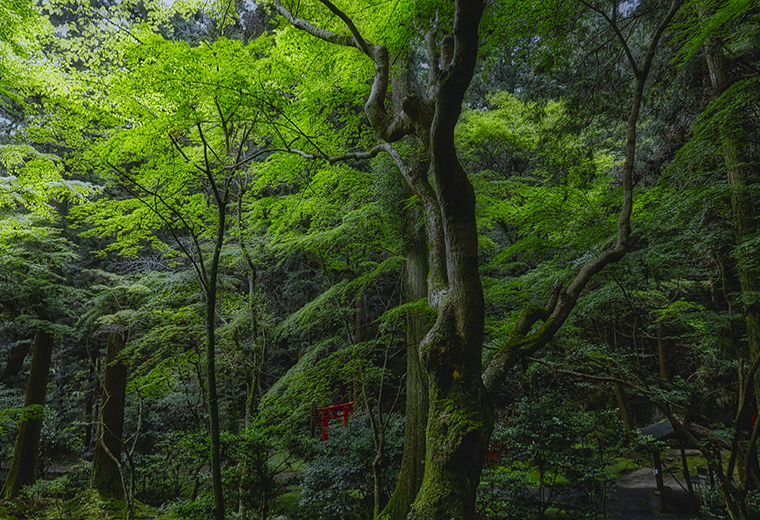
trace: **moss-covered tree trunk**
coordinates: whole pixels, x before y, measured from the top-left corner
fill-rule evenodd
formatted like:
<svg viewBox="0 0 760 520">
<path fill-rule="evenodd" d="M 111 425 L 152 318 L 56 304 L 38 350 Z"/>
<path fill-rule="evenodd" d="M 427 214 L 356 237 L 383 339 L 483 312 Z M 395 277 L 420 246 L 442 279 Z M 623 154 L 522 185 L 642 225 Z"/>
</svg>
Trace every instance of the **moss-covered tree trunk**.
<svg viewBox="0 0 760 520">
<path fill-rule="evenodd" d="M 91 487 L 103 493 L 117 496 L 122 494 L 124 490 L 120 467 L 127 374 L 127 368 L 119 356 L 125 345 L 125 340 L 121 333 L 109 333 L 102 401 L 99 424 L 99 435 L 94 451 Z"/>
<path fill-rule="evenodd" d="M 41 408 L 32 412 L 32 417 L 25 418 L 21 421 L 12 463 L 3 490 L 3 495 L 5 499 L 15 498 L 22 486 L 30 485 L 34 483 L 43 417 Z M 44 405 L 46 396 L 49 369 L 51 361 L 54 338 L 52 333 L 39 329 L 36 333 L 33 350 L 33 354 L 25 400 L 25 407 L 40 407 Z"/>
<path fill-rule="evenodd" d="M 760 277 L 752 265 L 756 259 L 749 258 L 742 245 L 757 232 L 757 215 L 750 196 L 749 180 L 752 176 L 750 163 L 746 161 L 739 114 L 731 114 L 725 118 L 719 131 L 731 198 L 731 203 L 735 234 L 738 251 L 737 259 L 740 285 L 742 294 L 750 296 L 744 299 L 744 311 L 748 344 L 751 359 L 756 359 L 760 354 L 760 302 L 754 295 L 760 291 Z M 727 69 L 728 65 L 727 60 L 717 51 L 708 48 L 707 60 L 712 88 L 716 96 L 722 94 L 731 84 Z M 754 377 L 755 396 L 760 396 L 760 372 Z"/>
<path fill-rule="evenodd" d="M 493 408 L 481 377 L 482 368 L 481 359 L 485 309 L 478 267 L 478 240 L 474 191 L 458 159 L 454 142 L 454 129 L 459 118 L 465 92 L 473 75 L 478 50 L 478 27 L 484 6 L 483 1 L 456 1 L 453 31 L 442 39 L 440 55 L 428 52 L 433 67 L 430 97 L 433 107 L 429 138 L 434 199 L 422 195 L 426 210 L 431 253 L 428 286 L 428 300 L 437 314 L 436 322 L 420 346 L 421 359 L 429 377 L 429 406 L 424 479 L 408 518 L 415 520 L 474 519 L 476 493 L 493 425 Z"/>
<path fill-rule="evenodd" d="M 405 431 L 401 469 L 396 487 L 388 503 L 379 517 L 391 520 L 405 520 L 422 484 L 424 469 L 428 405 L 428 377 L 420 361 L 419 345 L 430 329 L 430 319 L 419 313 L 411 313 L 407 316 L 406 325 L 407 355 Z M 407 303 L 415 302 L 427 296 L 427 278 L 428 272 L 426 234 L 418 225 L 419 212 L 413 211 L 406 215 L 407 241 L 405 248 L 406 265 L 404 284 L 404 297 Z"/>
<path fill-rule="evenodd" d="M 741 114 L 731 113 L 723 118 L 719 132 L 729 188 L 737 252 L 737 262 L 739 281 L 743 302 L 749 358 L 752 362 L 760 356 L 760 302 L 755 296 L 760 290 L 760 276 L 752 266 L 755 261 L 743 246 L 757 231 L 757 215 L 750 193 L 752 179 L 754 173 L 745 155 L 743 133 L 741 129 Z M 751 488 L 757 488 L 760 481 L 760 470 L 756 447 L 752 443 L 746 448 L 740 444 L 739 449 L 740 489 L 734 490 L 729 482 L 722 485 L 728 511 L 733 518 L 746 518 L 744 494 Z M 708 47 L 707 52 L 707 61 L 713 94 L 717 98 L 731 85 L 727 61 L 719 51 Z M 757 409 L 760 413 L 760 371 L 755 373 L 753 384 Z M 730 502 L 736 499 L 739 503 L 738 508 Z"/>
<path fill-rule="evenodd" d="M 428 302 L 437 315 L 436 323 L 420 345 L 421 360 L 428 373 L 429 409 L 426 436 L 426 455 L 423 482 L 408 517 L 412 519 L 470 519 L 475 517 L 475 494 L 493 423 L 491 406 L 481 378 L 481 356 L 484 321 L 484 305 L 477 260 L 477 234 L 474 191 L 459 162 L 454 144 L 454 128 L 459 118 L 465 92 L 472 78 L 477 59 L 478 29 L 484 6 L 483 0 L 456 0 L 451 33 L 439 35 L 439 23 L 433 20 L 425 37 L 429 69 L 428 99 L 408 94 L 400 104 L 402 108 L 388 111 L 386 105 L 391 66 L 387 48 L 365 39 L 349 17 L 329 1 L 321 0 L 325 7 L 345 23 L 348 33 L 331 32 L 300 18 L 275 0 L 276 9 L 295 27 L 331 44 L 357 48 L 374 63 L 375 77 L 363 111 L 383 143 L 368 153 L 351 156 L 368 156 L 384 151 L 389 153 L 422 205 L 427 226 L 430 275 L 427 286 Z M 410 162 L 393 144 L 406 136 L 415 136 L 422 152 Z"/>
</svg>

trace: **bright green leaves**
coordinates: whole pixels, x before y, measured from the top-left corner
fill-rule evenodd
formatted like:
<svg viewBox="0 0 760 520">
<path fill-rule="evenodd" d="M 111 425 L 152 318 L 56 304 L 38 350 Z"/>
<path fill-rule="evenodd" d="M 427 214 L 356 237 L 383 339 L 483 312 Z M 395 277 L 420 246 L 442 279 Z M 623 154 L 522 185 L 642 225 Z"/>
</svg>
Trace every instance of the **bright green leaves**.
<svg viewBox="0 0 760 520">
<path fill-rule="evenodd" d="M 34 35 L 29 33 L 29 26 L 38 14 L 34 6 L 34 3 L 26 0 L 3 0 L 0 4 L 0 19 L 2 22 L 0 25 L 0 44 L 8 48 L 18 55 L 24 54 L 26 50 L 21 42 L 29 38 Z"/>
<path fill-rule="evenodd" d="M 34 326 L 39 313 L 49 317 L 55 313 L 68 314 L 74 312 L 77 291 L 66 284 L 66 277 L 64 271 L 76 257 L 69 242 L 62 236 L 60 230 L 49 227 L 33 216 L 22 216 L 18 215 L 0 220 L 0 249 L 3 253 L 0 257 L 0 308 L 5 316 L 17 325 L 23 323 Z"/>
<path fill-rule="evenodd" d="M 282 119 L 283 125 L 276 129 L 276 136 L 288 146 L 313 153 L 335 155 L 344 150 L 346 145 L 356 148 L 361 148 L 372 142 L 371 130 L 367 129 L 362 108 L 374 71 L 372 63 L 356 49 L 326 44 L 287 26 L 276 32 L 276 43 L 271 50 L 271 71 L 265 76 L 281 90 L 278 106 L 284 112 Z"/>
<path fill-rule="evenodd" d="M 46 19 L 42 17 L 35 6 L 33 1 L 25 0 L 1 0 L 0 5 L 0 95 L 15 96 L 14 92 L 17 88 L 25 85 L 28 65 L 28 59 L 31 53 L 39 49 L 39 38 L 50 31 L 50 26 Z"/>
<path fill-rule="evenodd" d="M 209 184 L 211 175 L 221 196 L 232 187 L 230 183 L 245 165 L 263 138 L 261 130 L 276 116 L 277 108 L 273 92 L 265 88 L 259 80 L 266 65 L 265 51 L 271 46 L 264 38 L 244 47 L 240 42 L 223 39 L 196 47 L 180 42 L 168 42 L 156 35 L 143 34 L 145 43 L 133 46 L 126 54 L 130 68 L 123 71 L 110 82 L 112 89 L 104 94 L 113 108 L 112 117 L 120 118 L 121 124 L 107 133 L 89 152 L 92 167 L 100 170 L 118 186 L 124 200 L 104 199 L 88 208 L 80 208 L 79 218 L 97 225 L 87 233 L 118 237 L 108 248 L 130 256 L 136 255 L 141 244 L 151 243 L 153 247 L 160 247 L 155 232 L 160 229 L 185 229 L 198 239 L 209 238 L 216 228 L 216 214 L 209 202 L 209 197 L 215 188 Z"/>
<path fill-rule="evenodd" d="M 99 190 L 92 184 L 66 178 L 61 160 L 56 155 L 40 153 L 29 145 L 0 145 L 0 163 L 8 174 L 0 178 L 0 212 L 11 211 L 23 208 L 37 215 L 55 219 L 56 213 L 52 205 L 56 201 L 68 200 L 80 203 Z"/>
</svg>

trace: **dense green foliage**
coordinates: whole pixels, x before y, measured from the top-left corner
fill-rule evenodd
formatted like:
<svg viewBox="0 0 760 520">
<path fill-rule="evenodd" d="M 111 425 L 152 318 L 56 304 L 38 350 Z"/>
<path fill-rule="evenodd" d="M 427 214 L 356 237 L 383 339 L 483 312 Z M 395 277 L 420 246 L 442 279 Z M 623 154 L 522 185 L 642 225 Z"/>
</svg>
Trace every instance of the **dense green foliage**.
<svg viewBox="0 0 760 520">
<path fill-rule="evenodd" d="M 288 22 L 268 2 L 91 2 L 0 0 L 0 481 L 5 480 L 21 422 L 43 417 L 35 484 L 0 505 L 0 517 L 87 517 L 218 518 L 221 497 L 226 518 L 372 518 L 394 493 L 402 459 L 407 370 L 407 329 L 415 316 L 429 318 L 438 311 L 405 295 L 411 236 L 427 225 L 397 163 L 428 164 L 430 151 L 410 134 L 396 142 L 392 157 L 364 110 L 377 71 L 355 43 L 329 45 Z M 760 319 L 760 133 L 760 9 L 751 0 L 691 0 L 682 4 L 655 51 L 636 125 L 632 230 L 625 256 L 590 279 L 568 320 L 542 349 L 519 358 L 496 395 L 492 452 L 478 491 L 478 519 L 541 518 L 558 510 L 575 519 L 605 515 L 620 458 L 650 460 L 652 444 L 629 432 L 666 418 L 674 424 L 677 438 L 698 448 L 717 485 L 703 497 L 708 518 L 752 518 L 760 481 L 757 450 L 760 344 L 754 319 Z M 628 111 L 652 34 L 668 8 L 658 2 L 534 2 L 495 0 L 486 2 L 476 71 L 455 129 L 455 149 L 475 191 L 479 274 L 485 296 L 484 367 L 511 339 L 524 310 L 546 305 L 556 286 L 567 287 L 589 261 L 614 246 L 623 191 Z M 443 46 L 453 26 L 453 3 L 434 0 L 392 2 L 304 0 L 282 4 L 315 26 L 385 44 L 392 59 L 387 106 L 433 96 L 424 33 Z M 108 504 L 87 491 L 103 401 L 106 341 L 114 331 L 129 339 L 118 360 L 129 368 L 120 467 L 124 494 Z M 56 343 L 44 407 L 23 403 L 36 331 L 54 333 Z M 317 408 L 354 402 L 347 427 L 332 421 L 324 443 Z"/>
</svg>

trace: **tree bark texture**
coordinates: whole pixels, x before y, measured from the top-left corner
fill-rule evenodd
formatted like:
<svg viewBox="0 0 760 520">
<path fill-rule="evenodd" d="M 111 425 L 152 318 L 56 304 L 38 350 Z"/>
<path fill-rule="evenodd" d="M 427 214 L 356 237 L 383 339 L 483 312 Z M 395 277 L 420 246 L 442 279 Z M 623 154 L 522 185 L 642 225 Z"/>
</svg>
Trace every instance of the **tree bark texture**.
<svg viewBox="0 0 760 520">
<path fill-rule="evenodd" d="M 3 495 L 5 499 L 15 498 L 22 486 L 30 485 L 34 483 L 43 417 L 38 417 L 21 420 L 14 456 L 3 491 Z M 26 395 L 25 406 L 44 405 L 46 396 L 49 369 L 51 361 L 54 337 L 50 332 L 39 329 L 36 333 L 33 350 L 33 354 Z"/>
<path fill-rule="evenodd" d="M 494 421 L 492 404 L 481 379 L 481 359 L 485 308 L 478 268 L 478 249 L 474 191 L 457 157 L 454 139 L 454 129 L 460 115 L 464 95 L 472 77 L 477 59 L 478 27 L 484 6 L 483 1 L 456 1 L 453 29 L 441 42 L 440 61 L 432 66 L 430 95 L 433 111 L 429 137 L 432 177 L 439 218 L 428 218 L 431 265 L 427 297 L 438 318 L 420 346 L 421 358 L 429 377 L 429 406 L 425 471 L 422 486 L 409 516 L 414 520 L 475 519 L 475 497 Z"/>
<path fill-rule="evenodd" d="M 104 494 L 119 496 L 124 492 L 120 466 L 127 376 L 127 368 L 119 356 L 125 345 L 125 339 L 121 333 L 111 333 L 108 337 L 108 344 L 102 402 L 99 424 L 100 432 L 94 451 L 91 487 Z"/>
<path fill-rule="evenodd" d="M 660 324 L 657 329 L 658 351 L 659 357 L 660 375 L 660 379 L 664 381 L 670 381 L 672 377 L 672 374 L 670 358 L 670 341 L 667 336 L 667 332 L 664 326 Z"/>
</svg>

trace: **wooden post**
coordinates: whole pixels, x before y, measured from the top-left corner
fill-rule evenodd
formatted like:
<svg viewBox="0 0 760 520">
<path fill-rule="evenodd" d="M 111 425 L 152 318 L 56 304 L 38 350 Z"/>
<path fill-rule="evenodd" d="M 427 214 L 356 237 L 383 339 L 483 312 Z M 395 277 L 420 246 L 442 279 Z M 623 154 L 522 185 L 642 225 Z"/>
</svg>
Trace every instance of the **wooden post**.
<svg viewBox="0 0 760 520">
<path fill-rule="evenodd" d="M 660 455 L 660 451 L 655 451 L 654 454 L 655 474 L 657 486 L 661 499 L 661 512 L 668 512 L 666 501 L 664 486 L 663 473 L 663 469 Z"/>
</svg>

